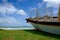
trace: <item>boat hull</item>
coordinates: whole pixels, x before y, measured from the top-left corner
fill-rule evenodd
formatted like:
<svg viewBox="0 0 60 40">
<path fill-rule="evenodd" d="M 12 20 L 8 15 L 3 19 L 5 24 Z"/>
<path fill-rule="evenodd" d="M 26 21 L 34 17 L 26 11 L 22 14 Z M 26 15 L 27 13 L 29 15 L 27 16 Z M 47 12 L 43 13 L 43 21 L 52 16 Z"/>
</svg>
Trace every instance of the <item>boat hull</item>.
<svg viewBox="0 0 60 40">
<path fill-rule="evenodd" d="M 44 31 L 49 33 L 58 34 L 60 35 L 60 27 L 58 26 L 47 25 L 39 24 L 34 23 L 30 22 L 36 29 Z"/>
</svg>

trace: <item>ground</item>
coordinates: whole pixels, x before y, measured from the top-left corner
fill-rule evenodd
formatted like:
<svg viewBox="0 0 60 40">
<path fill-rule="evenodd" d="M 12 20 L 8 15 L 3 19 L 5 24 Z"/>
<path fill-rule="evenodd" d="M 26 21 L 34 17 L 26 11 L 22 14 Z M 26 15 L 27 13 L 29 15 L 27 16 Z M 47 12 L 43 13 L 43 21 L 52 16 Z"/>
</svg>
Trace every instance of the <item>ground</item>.
<svg viewBox="0 0 60 40">
<path fill-rule="evenodd" d="M 60 40 L 60 36 L 59 35 L 51 34 L 39 31 L 33 30 L 0 30 L 0 40 Z"/>
</svg>

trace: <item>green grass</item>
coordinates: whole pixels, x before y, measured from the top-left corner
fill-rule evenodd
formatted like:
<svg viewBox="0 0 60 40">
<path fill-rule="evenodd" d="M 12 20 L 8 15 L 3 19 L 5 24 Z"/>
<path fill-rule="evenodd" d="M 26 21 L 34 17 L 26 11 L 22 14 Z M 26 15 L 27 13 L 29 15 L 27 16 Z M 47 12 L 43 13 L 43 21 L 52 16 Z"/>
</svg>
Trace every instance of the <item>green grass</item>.
<svg viewBox="0 0 60 40">
<path fill-rule="evenodd" d="M 0 40 L 60 40 L 60 36 L 58 35 L 50 34 L 39 31 L 33 30 L 0 30 Z"/>
</svg>

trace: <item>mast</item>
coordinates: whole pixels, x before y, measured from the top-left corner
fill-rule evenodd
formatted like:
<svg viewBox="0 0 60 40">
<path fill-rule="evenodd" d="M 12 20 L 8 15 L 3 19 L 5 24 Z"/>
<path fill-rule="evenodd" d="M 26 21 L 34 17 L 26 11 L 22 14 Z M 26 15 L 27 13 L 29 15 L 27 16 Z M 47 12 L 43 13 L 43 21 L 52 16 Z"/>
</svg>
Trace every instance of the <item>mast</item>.
<svg viewBox="0 0 60 40">
<path fill-rule="evenodd" d="M 32 18 L 32 11 L 30 11 L 29 18 Z"/>
<path fill-rule="evenodd" d="M 60 5 L 59 3 L 59 7 L 58 16 L 58 22 L 60 22 Z"/>
<path fill-rule="evenodd" d="M 37 18 L 40 17 L 39 14 L 39 12 L 37 8 L 35 10 L 36 16 Z"/>
<path fill-rule="evenodd" d="M 44 21 L 47 21 L 48 17 L 48 10 L 47 12 L 48 8 L 46 8 L 46 13 L 44 17 Z"/>
<path fill-rule="evenodd" d="M 53 21 L 53 10 L 51 6 L 50 9 L 51 7 L 50 12 L 51 21 Z"/>
</svg>

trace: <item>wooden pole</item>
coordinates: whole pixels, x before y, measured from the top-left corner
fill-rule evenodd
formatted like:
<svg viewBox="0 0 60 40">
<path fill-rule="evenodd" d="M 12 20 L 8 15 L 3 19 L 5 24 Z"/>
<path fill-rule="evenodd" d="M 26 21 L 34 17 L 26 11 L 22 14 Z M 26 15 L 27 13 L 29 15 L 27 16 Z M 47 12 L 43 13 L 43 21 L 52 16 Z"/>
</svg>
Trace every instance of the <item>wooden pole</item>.
<svg viewBox="0 0 60 40">
<path fill-rule="evenodd" d="M 58 22 L 60 22 L 60 5 L 59 3 L 59 7 L 58 16 Z"/>
</svg>

